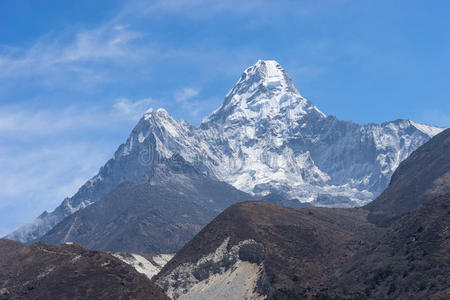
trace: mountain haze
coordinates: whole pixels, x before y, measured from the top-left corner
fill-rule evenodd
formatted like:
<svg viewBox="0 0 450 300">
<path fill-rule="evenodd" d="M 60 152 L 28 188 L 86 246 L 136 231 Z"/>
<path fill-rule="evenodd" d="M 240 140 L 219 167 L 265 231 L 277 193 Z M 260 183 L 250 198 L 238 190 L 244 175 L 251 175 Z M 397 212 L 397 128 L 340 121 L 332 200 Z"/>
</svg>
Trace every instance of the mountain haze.
<svg viewBox="0 0 450 300">
<path fill-rule="evenodd" d="M 259 60 L 255 65 L 246 69 L 237 83 L 226 96 L 223 105 L 205 119 L 199 127 L 193 126 L 182 120 L 174 120 L 164 109 L 148 110 L 132 131 L 126 142 L 119 147 L 112 158 L 87 182 L 71 198 L 67 198 L 51 213 L 45 212 L 33 222 L 8 235 L 10 239 L 28 242 L 43 236 L 64 218 L 102 198 L 124 182 L 137 182 L 163 161 L 177 154 L 206 176 L 225 182 L 245 192 L 261 196 L 274 193 L 314 205 L 351 207 L 365 204 L 380 194 L 388 184 L 393 171 L 410 153 L 443 129 L 413 122 L 409 120 L 399 120 L 378 124 L 361 125 L 325 115 L 309 101 L 300 95 L 284 69 L 274 60 Z"/>
</svg>

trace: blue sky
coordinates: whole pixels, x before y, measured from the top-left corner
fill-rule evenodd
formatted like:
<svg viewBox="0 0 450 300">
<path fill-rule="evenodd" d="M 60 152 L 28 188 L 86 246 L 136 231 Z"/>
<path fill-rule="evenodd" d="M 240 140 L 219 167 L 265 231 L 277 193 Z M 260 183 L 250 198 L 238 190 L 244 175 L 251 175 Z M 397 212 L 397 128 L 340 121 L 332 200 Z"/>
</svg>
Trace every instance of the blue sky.
<svg viewBox="0 0 450 300">
<path fill-rule="evenodd" d="M 141 1 L 0 1 L 0 236 L 39 215 L 44 210 L 52 210 L 67 196 L 71 196 L 113 153 L 148 107 L 163 107 L 176 118 L 182 118 L 195 125 L 221 104 L 224 96 L 238 79 L 245 68 L 260 59 L 275 59 L 283 65 L 300 92 L 326 114 L 361 123 L 380 122 L 404 118 L 439 126 L 450 126 L 450 1 L 423 1 L 338 0 L 326 1 L 215 1 L 211 0 Z"/>
</svg>

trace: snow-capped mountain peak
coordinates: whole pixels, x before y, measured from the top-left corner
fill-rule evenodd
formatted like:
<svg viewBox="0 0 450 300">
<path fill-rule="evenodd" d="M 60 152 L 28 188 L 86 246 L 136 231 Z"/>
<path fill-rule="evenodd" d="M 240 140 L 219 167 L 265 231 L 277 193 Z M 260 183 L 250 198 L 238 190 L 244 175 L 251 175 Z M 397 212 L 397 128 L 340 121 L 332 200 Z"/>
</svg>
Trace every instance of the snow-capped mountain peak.
<svg viewBox="0 0 450 300">
<path fill-rule="evenodd" d="M 222 106 L 207 118 L 203 123 L 214 122 L 235 123 L 241 120 L 254 120 L 271 119 L 277 117 L 286 117 L 290 119 L 298 119 L 307 114 L 313 111 L 322 117 L 326 117 L 310 102 L 302 97 L 281 65 L 274 60 L 258 60 L 256 64 L 246 69 L 239 80 L 227 95 Z"/>
<path fill-rule="evenodd" d="M 258 60 L 255 65 L 246 69 L 243 74 L 245 77 L 243 75 L 242 81 L 249 80 L 254 81 L 255 78 L 260 80 L 259 84 L 261 84 L 269 90 L 273 89 L 288 88 L 291 90 L 296 91 L 285 71 L 279 63 L 274 60 Z"/>
</svg>

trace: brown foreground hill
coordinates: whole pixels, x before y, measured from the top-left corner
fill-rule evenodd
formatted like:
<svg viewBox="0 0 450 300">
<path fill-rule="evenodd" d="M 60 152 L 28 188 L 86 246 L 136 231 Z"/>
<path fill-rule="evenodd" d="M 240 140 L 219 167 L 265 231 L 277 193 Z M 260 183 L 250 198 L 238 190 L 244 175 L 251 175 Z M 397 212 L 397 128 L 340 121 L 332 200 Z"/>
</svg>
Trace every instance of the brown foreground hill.
<svg viewBox="0 0 450 300">
<path fill-rule="evenodd" d="M 211 277 L 233 268 L 238 260 L 250 262 L 262 266 L 254 295 L 266 295 L 277 299 L 289 295 L 311 295 L 326 294 L 328 290 L 326 283 L 330 270 L 334 269 L 363 249 L 369 249 L 376 245 L 372 243 L 383 230 L 366 221 L 367 212 L 362 210 L 318 208 L 292 209 L 265 202 L 245 202 L 234 205 L 221 214 L 184 247 L 162 270 L 156 277 L 156 282 L 166 290 L 181 288 L 186 282 L 169 279 L 175 276 L 181 277 L 177 269 L 181 265 L 192 264 L 191 271 L 194 278 L 193 287 L 198 281 L 207 280 Z M 236 257 L 225 256 L 221 261 L 208 261 L 202 264 L 195 264 L 214 252 L 228 238 L 227 252 L 244 240 L 253 242 L 239 247 Z M 169 285 L 178 283 L 180 287 Z"/>
<path fill-rule="evenodd" d="M 39 243 L 28 246 L 10 240 L 0 239 L 0 299 L 41 299 L 45 300 L 58 299 L 143 299 L 165 300 L 169 299 L 158 286 L 153 283 L 144 275 L 139 273 L 130 266 L 106 252 L 92 251 L 75 244 L 65 244 L 58 246 L 49 246 Z"/>
<path fill-rule="evenodd" d="M 371 248 L 362 249 L 354 258 L 348 260 L 331 274 L 328 283 L 337 294 L 364 294 L 379 299 L 450 299 L 450 193 L 428 201 L 395 222 L 385 231 L 384 235 L 376 240 L 376 244 Z"/>
</svg>

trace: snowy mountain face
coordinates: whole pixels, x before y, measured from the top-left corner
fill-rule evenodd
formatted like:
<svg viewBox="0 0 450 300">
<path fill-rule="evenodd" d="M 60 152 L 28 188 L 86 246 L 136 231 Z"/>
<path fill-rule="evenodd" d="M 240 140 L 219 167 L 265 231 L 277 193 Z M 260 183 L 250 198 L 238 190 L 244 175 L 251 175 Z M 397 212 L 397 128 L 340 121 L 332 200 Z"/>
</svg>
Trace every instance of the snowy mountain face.
<svg viewBox="0 0 450 300">
<path fill-rule="evenodd" d="M 274 192 L 315 205 L 326 206 L 359 206 L 372 200 L 386 188 L 393 172 L 402 160 L 414 150 L 443 129 L 413 122 L 409 120 L 398 120 L 381 124 L 360 125 L 352 122 L 341 121 L 331 116 L 326 116 L 309 101 L 301 96 L 284 70 L 276 61 L 262 60 L 245 70 L 238 82 L 227 95 L 222 106 L 205 119 L 199 127 L 193 126 L 182 120 L 174 120 L 164 109 L 148 110 L 133 130 L 125 144 L 120 145 L 114 156 L 100 169 L 99 173 L 82 186 L 72 198 L 67 198 L 54 212 L 42 214 L 34 223 L 24 226 L 6 237 L 27 243 L 41 236 L 68 215 L 96 201 L 125 181 L 135 181 L 152 170 L 154 166 L 175 154 L 180 154 L 187 161 L 203 173 L 230 184 L 243 191 L 262 196 Z"/>
<path fill-rule="evenodd" d="M 274 61 L 259 61 L 256 65 L 246 70 L 237 84 L 227 96 L 223 105 L 205 120 L 201 129 L 216 133 L 208 135 L 208 144 L 221 146 L 221 165 L 216 173 L 218 177 L 245 191 L 264 194 L 271 190 L 281 191 L 301 201 L 310 201 L 326 205 L 360 205 L 369 201 L 379 194 L 387 185 L 391 174 L 402 160 L 440 129 L 414 123 L 408 120 L 400 120 L 379 125 L 374 124 L 362 125 L 338 120 L 334 117 L 327 117 L 310 102 L 302 97 L 297 91 L 281 66 Z"/>
</svg>

